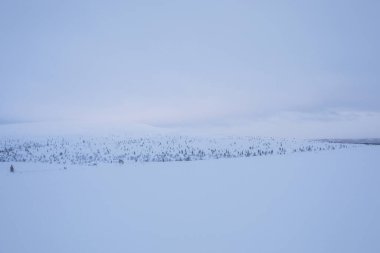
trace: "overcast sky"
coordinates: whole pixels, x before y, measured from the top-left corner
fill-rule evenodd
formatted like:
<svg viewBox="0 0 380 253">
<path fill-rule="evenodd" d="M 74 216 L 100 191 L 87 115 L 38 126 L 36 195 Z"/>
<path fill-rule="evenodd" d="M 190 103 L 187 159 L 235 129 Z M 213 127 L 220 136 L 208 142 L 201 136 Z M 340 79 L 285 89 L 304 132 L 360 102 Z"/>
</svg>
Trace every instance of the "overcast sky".
<svg viewBox="0 0 380 253">
<path fill-rule="evenodd" d="M 113 123 L 118 122 L 143 123 L 160 127 L 209 128 L 226 129 L 230 132 L 264 135 L 319 137 L 380 137 L 380 49 L 380 0 L 278 0 L 252 1 L 235 0 L 147 1 L 45 0 L 0 0 L 0 123 L 35 121 L 84 120 Z"/>
</svg>

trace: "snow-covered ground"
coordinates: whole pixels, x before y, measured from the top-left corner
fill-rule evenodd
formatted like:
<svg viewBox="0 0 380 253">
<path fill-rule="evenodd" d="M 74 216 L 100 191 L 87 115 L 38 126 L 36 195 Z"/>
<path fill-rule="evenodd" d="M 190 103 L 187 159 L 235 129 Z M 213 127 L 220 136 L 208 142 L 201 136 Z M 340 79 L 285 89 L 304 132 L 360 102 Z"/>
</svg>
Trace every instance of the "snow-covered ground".
<svg viewBox="0 0 380 253">
<path fill-rule="evenodd" d="M 190 161 L 191 162 L 103 163 L 93 166 L 70 164 L 65 171 L 62 164 L 34 162 L 1 162 L 0 167 L 0 252 L 9 253 L 37 252 L 42 253 L 151 252 L 234 252 L 345 252 L 380 252 L 380 146 L 361 146 L 357 148 L 348 148 L 319 152 L 299 152 L 283 155 Z M 11 163 L 16 168 L 16 173 L 9 173 Z"/>
</svg>

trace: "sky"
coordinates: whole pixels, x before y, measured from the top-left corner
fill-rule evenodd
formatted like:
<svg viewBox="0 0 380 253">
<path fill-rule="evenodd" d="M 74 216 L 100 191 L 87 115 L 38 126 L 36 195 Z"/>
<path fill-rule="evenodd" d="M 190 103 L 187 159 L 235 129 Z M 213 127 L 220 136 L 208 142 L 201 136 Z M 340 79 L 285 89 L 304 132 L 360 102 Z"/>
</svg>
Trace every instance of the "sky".
<svg viewBox="0 0 380 253">
<path fill-rule="evenodd" d="M 149 1 L 45 0 L 0 0 L 0 124 L 31 122 L 85 121 L 112 125 L 121 124 L 144 124 L 156 127 L 255 135 L 317 138 L 322 137 L 352 138 L 380 137 L 380 62 L 380 29 L 380 2 L 368 0 L 273 0 L 259 1 L 235 0 Z"/>
</svg>

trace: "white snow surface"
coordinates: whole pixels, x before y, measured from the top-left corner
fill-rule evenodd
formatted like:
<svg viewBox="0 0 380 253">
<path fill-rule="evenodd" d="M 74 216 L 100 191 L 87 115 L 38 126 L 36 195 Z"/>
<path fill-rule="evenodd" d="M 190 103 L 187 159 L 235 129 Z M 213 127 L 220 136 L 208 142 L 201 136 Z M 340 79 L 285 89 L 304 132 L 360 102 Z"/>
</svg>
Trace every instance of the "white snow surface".
<svg viewBox="0 0 380 253">
<path fill-rule="evenodd" d="M 160 162 L 113 164 L 105 163 L 96 166 L 78 165 L 69 165 L 64 170 L 62 164 L 34 162 L 0 162 L 0 252 L 9 253 L 33 252 L 37 253 L 164 252 L 229 252 L 233 253 L 248 252 L 329 252 L 333 253 L 342 252 L 380 252 L 380 146 L 361 146 L 360 147 L 320 152 L 306 152 L 283 155 L 181 162 Z M 15 173 L 9 173 L 11 163 L 15 168 Z"/>
</svg>

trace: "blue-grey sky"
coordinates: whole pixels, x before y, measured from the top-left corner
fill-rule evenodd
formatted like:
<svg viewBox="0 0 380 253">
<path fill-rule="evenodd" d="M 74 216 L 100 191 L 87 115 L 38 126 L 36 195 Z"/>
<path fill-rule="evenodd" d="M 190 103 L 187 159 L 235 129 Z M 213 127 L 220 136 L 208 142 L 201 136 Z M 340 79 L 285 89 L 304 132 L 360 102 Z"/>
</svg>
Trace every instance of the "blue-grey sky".
<svg viewBox="0 0 380 253">
<path fill-rule="evenodd" d="M 25 121 L 75 120 L 144 123 L 156 126 L 206 127 L 222 128 L 244 133 L 264 135 L 362 137 L 380 136 L 380 62 L 380 31 L 380 2 L 373 0 L 273 0 L 259 1 L 229 0 L 155 1 L 37 0 L 0 0 L 0 123 Z"/>
</svg>

